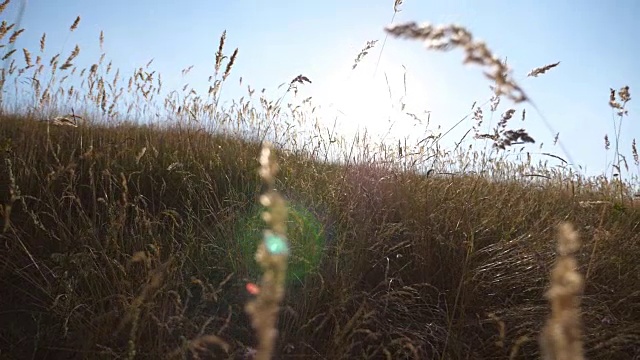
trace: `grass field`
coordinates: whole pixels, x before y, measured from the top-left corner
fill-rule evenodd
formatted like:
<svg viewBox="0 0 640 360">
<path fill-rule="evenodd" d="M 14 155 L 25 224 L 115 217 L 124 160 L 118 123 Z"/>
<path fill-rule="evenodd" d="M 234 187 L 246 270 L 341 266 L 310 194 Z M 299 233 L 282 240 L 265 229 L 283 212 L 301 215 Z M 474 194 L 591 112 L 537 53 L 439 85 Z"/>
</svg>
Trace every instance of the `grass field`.
<svg viewBox="0 0 640 360">
<path fill-rule="evenodd" d="M 584 177 L 570 166 L 554 167 L 532 160 L 523 146 L 534 141 L 524 129 L 511 127 L 510 118 L 523 116 L 528 96 L 509 76 L 506 66 L 462 27 L 433 28 L 407 24 L 387 29 L 391 37 L 406 37 L 455 46 L 460 46 L 469 60 L 488 70 L 496 89 L 490 110 L 502 118 L 488 135 L 473 127 L 470 133 L 494 146 L 445 151 L 439 146 L 437 134 L 416 145 L 373 143 L 364 135 L 348 140 L 310 123 L 313 137 L 301 138 L 295 126 L 306 119 L 301 110 L 287 106 L 287 97 L 306 82 L 303 75 L 290 80 L 287 95 L 275 100 L 253 93 L 225 108 L 217 103 L 238 52 L 225 49 L 225 34 L 221 37 L 209 94 L 197 95 L 186 88 L 158 100 L 162 83 L 147 63 L 127 79 L 101 59 L 85 70 L 73 66 L 79 50 L 44 58 L 46 35 L 35 50 L 15 50 L 13 44 L 22 32 L 6 21 L 0 27 L 5 65 L 0 82 L 3 98 L 0 119 L 0 218 L 0 359 L 157 359 L 164 358 L 241 359 L 575 359 L 640 359 L 640 206 L 622 161 L 617 159 L 617 176 Z M 610 105 L 626 121 L 625 105 L 630 99 L 628 86 L 611 92 Z M 135 121 L 150 111 L 162 111 L 162 122 Z M 532 70 L 532 77 L 553 70 L 553 64 Z M 499 98 L 516 107 L 498 111 Z M 635 143 L 628 160 L 639 163 Z M 474 118 L 478 124 L 484 115 L 478 106 Z"/>
</svg>

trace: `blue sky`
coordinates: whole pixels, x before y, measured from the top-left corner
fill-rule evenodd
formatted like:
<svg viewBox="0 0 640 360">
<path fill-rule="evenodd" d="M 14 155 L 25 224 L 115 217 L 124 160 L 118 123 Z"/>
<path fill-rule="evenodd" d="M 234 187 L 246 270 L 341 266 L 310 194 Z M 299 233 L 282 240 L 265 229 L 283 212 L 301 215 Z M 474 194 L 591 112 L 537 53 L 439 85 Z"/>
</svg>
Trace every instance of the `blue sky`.
<svg viewBox="0 0 640 360">
<path fill-rule="evenodd" d="M 239 55 L 231 77 L 233 85 L 225 87 L 225 96 L 238 98 L 246 94 L 246 88 L 237 86 L 237 78 L 257 89 L 266 88 L 275 96 L 280 94 L 278 87 L 301 73 L 314 81 L 300 90 L 300 97 L 313 96 L 315 103 L 327 109 L 323 114 L 327 123 L 333 123 L 333 116 L 339 116 L 340 129 L 349 135 L 366 124 L 372 133 L 385 134 L 391 102 L 384 75 L 388 77 L 394 101 L 403 95 L 403 65 L 407 74 L 406 110 L 416 112 L 431 111 L 431 127 L 440 125 L 444 131 L 470 113 L 473 102 L 484 103 L 490 98 L 489 84 L 478 67 L 461 65 L 462 52 L 438 53 L 427 51 L 420 42 L 388 38 L 378 64 L 378 59 L 385 36 L 384 27 L 390 23 L 393 13 L 393 0 L 313 1 L 157 1 L 29 0 L 21 26 L 26 29 L 17 46 L 36 50 L 41 34 L 46 31 L 49 55 L 62 51 L 67 55 L 77 43 L 82 49 L 78 62 L 89 64 L 99 58 L 98 35 L 104 30 L 106 58 L 127 75 L 154 57 L 153 69 L 162 74 L 165 89 L 180 89 L 186 82 L 198 90 L 207 89 L 206 81 L 212 70 L 219 37 L 223 30 L 227 30 L 227 52 L 238 46 Z M 630 85 L 632 100 L 628 105 L 630 116 L 623 120 L 621 146 L 634 173 L 638 172 L 630 156 L 631 138 L 640 139 L 640 104 L 634 95 L 640 88 L 640 73 L 631 64 L 638 64 L 640 28 L 635 21 L 640 12 L 640 2 L 632 0 L 609 2 L 591 0 L 577 1 L 528 0 L 516 1 L 429 1 L 405 0 L 393 22 L 417 21 L 438 24 L 456 23 L 465 26 L 499 56 L 507 58 L 516 78 L 554 129 L 548 129 L 532 107 L 519 104 L 516 109 L 527 108 L 528 120 L 512 125 L 525 127 L 539 143 L 531 147 L 532 152 L 550 152 L 566 157 L 560 148 L 551 145 L 555 130 L 575 163 L 586 167 L 590 175 L 601 173 L 614 154 L 604 151 L 604 133 L 613 139 L 613 116 L 608 104 L 609 89 Z M 406 117 L 397 117 L 393 136 L 424 134 Z M 350 71 L 354 58 L 368 40 L 380 40 L 356 71 Z M 527 78 L 526 74 L 533 68 L 558 61 L 562 64 L 539 78 Z M 450 146 L 471 126 L 470 119 L 446 136 Z M 2 18 L 12 21 L 20 1 L 14 0 Z M 79 29 L 70 35 L 68 29 L 77 15 L 82 17 Z M 182 78 L 180 72 L 190 65 L 195 66 L 187 78 Z M 513 105 L 504 98 L 498 111 L 504 111 Z M 542 150 L 537 149 L 541 141 L 545 144 Z M 484 106 L 485 117 L 490 110 Z"/>
</svg>

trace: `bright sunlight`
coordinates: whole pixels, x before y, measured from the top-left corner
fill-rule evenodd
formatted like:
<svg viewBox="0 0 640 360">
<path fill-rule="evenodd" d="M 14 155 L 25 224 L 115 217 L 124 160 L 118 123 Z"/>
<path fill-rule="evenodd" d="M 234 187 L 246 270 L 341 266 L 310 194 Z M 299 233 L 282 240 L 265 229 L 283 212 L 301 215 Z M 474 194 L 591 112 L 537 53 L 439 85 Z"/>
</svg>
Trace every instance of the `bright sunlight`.
<svg viewBox="0 0 640 360">
<path fill-rule="evenodd" d="M 356 68 L 339 71 L 335 71 L 328 76 L 328 80 L 323 82 L 317 90 L 315 98 L 317 104 L 321 106 L 320 117 L 326 126 L 332 127 L 336 122 L 336 131 L 348 137 L 353 136 L 357 133 L 364 134 L 364 129 L 374 139 L 381 139 L 402 138 L 423 129 L 411 114 L 415 115 L 423 121 L 427 121 L 426 106 L 429 95 L 422 85 L 424 79 L 418 79 L 412 78 L 410 71 L 400 64 L 388 61 L 382 60 L 376 70 L 376 60 L 373 56 L 358 64 Z"/>
</svg>

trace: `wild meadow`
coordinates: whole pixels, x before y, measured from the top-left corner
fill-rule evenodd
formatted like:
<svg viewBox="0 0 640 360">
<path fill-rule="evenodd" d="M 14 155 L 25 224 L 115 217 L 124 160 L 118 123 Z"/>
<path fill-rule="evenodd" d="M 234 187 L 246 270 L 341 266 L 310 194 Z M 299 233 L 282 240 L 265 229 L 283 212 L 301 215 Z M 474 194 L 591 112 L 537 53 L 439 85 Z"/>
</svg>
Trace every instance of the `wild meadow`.
<svg viewBox="0 0 640 360">
<path fill-rule="evenodd" d="M 510 68 L 464 26 L 401 24 L 386 27 L 390 41 L 419 40 L 429 51 L 451 51 L 451 58 L 485 72 L 493 93 L 490 101 L 473 107 L 473 125 L 467 133 L 479 146 L 442 147 L 442 132 L 429 132 L 419 141 L 374 142 L 365 132 L 348 139 L 314 121 L 312 99 L 295 106 L 288 102 L 311 80 L 302 74 L 285 80 L 284 95 L 274 100 L 248 86 L 247 95 L 228 104 L 219 101 L 241 51 L 230 46 L 223 32 L 213 61 L 209 92 L 201 95 L 188 86 L 163 94 L 161 77 L 150 63 L 121 71 L 101 56 L 86 68 L 75 67 L 81 46 L 59 53 L 47 48 L 47 34 L 32 49 L 15 46 L 24 30 L 2 14 L 0 52 L 4 66 L 0 75 L 0 359 L 621 359 L 640 359 L 640 209 L 630 169 L 639 162 L 635 139 L 631 149 L 618 148 L 619 131 L 602 145 L 615 149 L 614 174 L 586 177 L 559 153 L 544 155 L 562 166 L 532 159 L 529 152 L 537 142 L 526 130 L 526 113 L 535 111 L 524 89 L 512 77 Z M 628 121 L 629 88 L 621 83 L 619 89 L 602 89 L 618 124 Z M 558 62 L 529 71 L 531 77 L 550 76 Z M 354 67 L 368 55 L 375 43 L 368 43 L 355 58 Z M 70 16 L 70 32 L 83 30 L 81 18 Z M 489 115 L 500 119 L 488 133 L 481 125 Z M 10 4 L 8 0 L 0 4 L 0 14 Z M 101 45 L 108 34 L 96 36 Z"/>
</svg>

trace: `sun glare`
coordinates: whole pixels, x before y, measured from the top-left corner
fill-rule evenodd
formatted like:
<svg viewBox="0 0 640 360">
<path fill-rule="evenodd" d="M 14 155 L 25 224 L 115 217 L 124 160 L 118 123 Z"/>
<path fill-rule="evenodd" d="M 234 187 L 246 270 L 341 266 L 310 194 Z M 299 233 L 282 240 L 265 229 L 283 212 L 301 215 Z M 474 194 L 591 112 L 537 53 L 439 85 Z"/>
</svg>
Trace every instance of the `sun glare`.
<svg viewBox="0 0 640 360">
<path fill-rule="evenodd" d="M 322 86 L 315 97 L 321 107 L 319 115 L 324 125 L 331 126 L 336 122 L 336 130 L 349 138 L 357 133 L 364 134 L 365 128 L 368 135 L 374 139 L 402 138 L 410 133 L 415 126 L 415 121 L 406 113 L 412 113 L 418 116 L 426 111 L 427 92 L 420 86 L 420 81 L 413 79 L 408 71 L 401 65 L 382 60 L 376 71 L 375 61 L 361 63 L 353 70 L 334 73 Z"/>
</svg>

